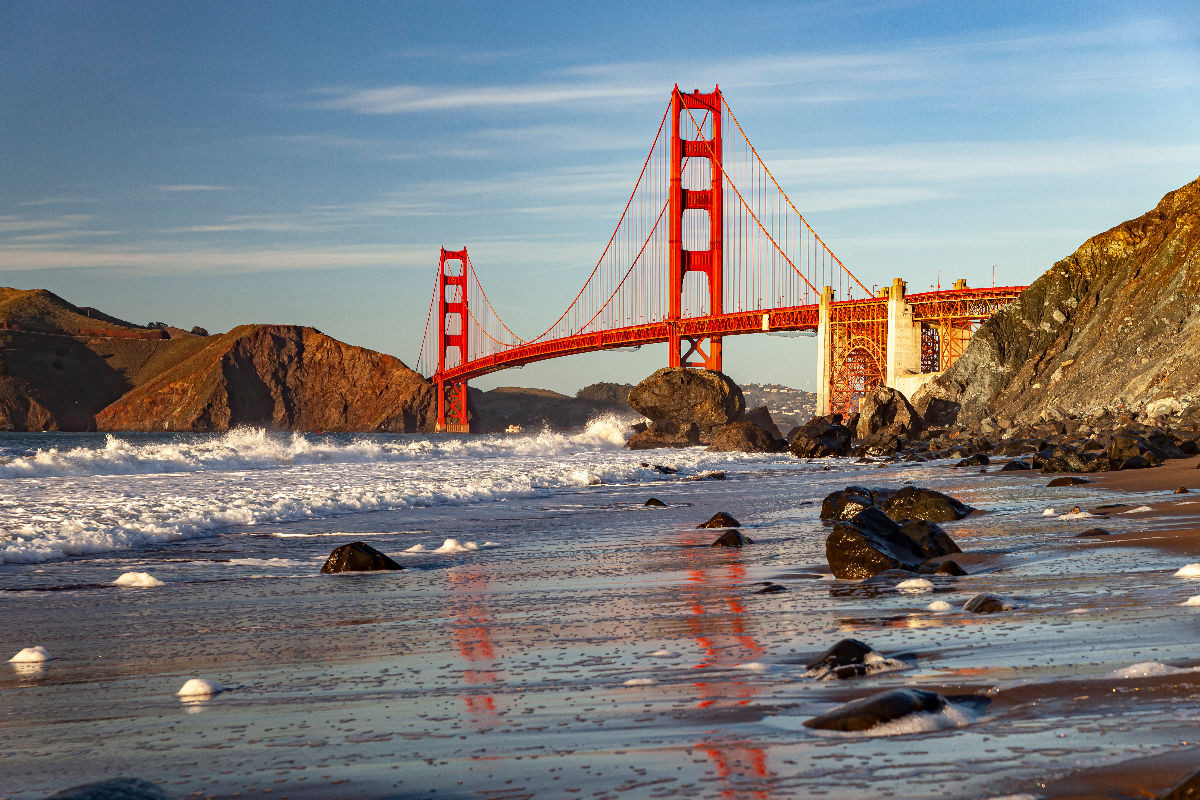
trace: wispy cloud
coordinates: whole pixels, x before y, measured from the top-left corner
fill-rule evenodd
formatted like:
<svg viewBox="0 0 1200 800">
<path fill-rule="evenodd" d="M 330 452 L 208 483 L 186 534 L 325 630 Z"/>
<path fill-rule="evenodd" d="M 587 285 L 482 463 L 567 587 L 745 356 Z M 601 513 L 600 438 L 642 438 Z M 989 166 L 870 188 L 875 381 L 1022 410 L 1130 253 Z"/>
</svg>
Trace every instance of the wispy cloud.
<svg viewBox="0 0 1200 800">
<path fill-rule="evenodd" d="M 205 192 L 228 191 L 234 190 L 235 187 L 219 185 L 199 184 L 161 184 L 154 187 L 156 191 L 172 193 Z"/>
<path fill-rule="evenodd" d="M 11 233 L 24 233 L 32 231 L 60 230 L 74 228 L 81 224 L 90 222 L 95 218 L 91 215 L 77 214 L 69 215 L 56 215 L 48 217 L 32 217 L 25 215 L 0 215 L 0 234 Z"/>
<path fill-rule="evenodd" d="M 100 202 L 100 199 L 95 197 L 81 197 L 63 196 L 61 197 L 48 197 L 35 200 L 21 202 L 17 205 L 24 207 L 38 207 L 54 205 L 94 204 Z"/>
<path fill-rule="evenodd" d="M 315 108 L 348 110 L 360 114 L 389 114 L 491 107 L 547 106 L 586 101 L 653 98 L 662 95 L 661 85 L 589 84 L 552 83 L 517 86 L 490 86 L 464 89 L 414 85 L 401 85 L 377 88 L 325 87 L 312 90 L 312 96 L 319 98 L 310 105 Z"/>
</svg>

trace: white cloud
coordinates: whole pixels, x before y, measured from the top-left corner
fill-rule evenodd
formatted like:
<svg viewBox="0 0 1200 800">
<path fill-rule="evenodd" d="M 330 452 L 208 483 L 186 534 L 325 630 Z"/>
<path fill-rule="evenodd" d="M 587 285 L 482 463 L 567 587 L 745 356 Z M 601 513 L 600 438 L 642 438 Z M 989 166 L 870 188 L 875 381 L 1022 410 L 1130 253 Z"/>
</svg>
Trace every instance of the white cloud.
<svg viewBox="0 0 1200 800">
<path fill-rule="evenodd" d="M 154 189 L 161 192 L 176 193 L 199 192 L 228 191 L 233 190 L 235 187 L 219 185 L 197 184 L 163 184 L 161 185 L 156 185 Z"/>
</svg>

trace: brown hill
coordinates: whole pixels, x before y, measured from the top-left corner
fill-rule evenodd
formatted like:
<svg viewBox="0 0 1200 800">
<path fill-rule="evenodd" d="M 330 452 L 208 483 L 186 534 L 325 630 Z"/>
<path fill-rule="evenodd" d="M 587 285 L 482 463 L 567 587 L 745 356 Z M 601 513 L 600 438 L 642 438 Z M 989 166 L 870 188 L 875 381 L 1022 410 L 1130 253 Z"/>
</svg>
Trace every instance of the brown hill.
<svg viewBox="0 0 1200 800">
<path fill-rule="evenodd" d="M 486 392 L 470 390 L 470 402 L 473 431 L 482 433 L 502 432 L 510 425 L 516 425 L 530 431 L 546 427 L 556 430 L 583 428 L 593 419 L 608 413 L 630 418 L 639 417 L 626 402 L 630 385 L 599 383 L 580 389 L 574 398 L 546 389 L 515 387 L 499 387 Z"/>
<path fill-rule="evenodd" d="M 1153 402 L 1158 408 L 1194 404 L 1200 397 L 1200 211 L 1200 178 L 1165 196 L 1154 210 L 1089 239 L 1072 255 L 1053 265 L 1008 308 L 989 319 L 975 334 L 962 358 L 945 374 L 916 394 L 914 401 L 920 410 L 957 414 L 959 424 L 975 422 L 989 416 L 1019 424 L 1071 414 L 1080 415 L 1123 409 L 1143 411 Z"/>
<path fill-rule="evenodd" d="M 225 430 L 243 424 L 285 430 L 368 431 L 412 432 L 431 428 L 434 391 L 429 383 L 394 357 L 342 343 L 311 328 L 288 325 L 242 325 L 225 334 L 208 337 L 195 353 L 133 390 L 96 415 L 97 427 L 102 430 Z"/>
<path fill-rule="evenodd" d="M 134 326 L 90 309 L 82 309 L 45 290 L 20 290 L 0 286 L 0 430 L 93 430 L 95 414 L 138 383 L 181 360 L 204 342 L 204 338 L 187 334 L 173 337 L 163 331 Z"/>
</svg>

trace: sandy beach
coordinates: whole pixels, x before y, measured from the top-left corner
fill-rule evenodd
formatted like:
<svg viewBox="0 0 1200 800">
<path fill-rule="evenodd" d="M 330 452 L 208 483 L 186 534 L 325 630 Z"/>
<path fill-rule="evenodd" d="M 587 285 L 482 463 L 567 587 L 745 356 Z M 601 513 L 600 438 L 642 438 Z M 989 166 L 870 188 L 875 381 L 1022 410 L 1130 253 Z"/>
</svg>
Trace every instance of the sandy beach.
<svg viewBox="0 0 1200 800">
<path fill-rule="evenodd" d="M 1087 476 L 1093 484 L 1047 489 L 1050 476 L 955 469 L 946 464 L 882 465 L 767 457 L 730 462 L 724 482 L 663 475 L 450 507 L 434 506 L 230 528 L 215 536 L 0 569 L 1 653 L 42 644 L 55 660 L 0 670 L 0 798 L 39 798 L 69 786 L 119 775 L 147 778 L 178 797 L 234 798 L 719 797 L 1152 797 L 1198 764 L 1194 715 L 1200 696 L 1200 660 L 1192 641 L 1200 607 L 1185 605 L 1200 583 L 1174 573 L 1200 558 L 1200 501 L 1174 488 L 1200 489 L 1194 458 L 1135 473 Z M 968 577 L 935 579 L 926 591 L 832 581 L 825 560 L 820 498 L 849 484 L 899 487 L 906 482 L 938 488 L 982 510 L 945 528 L 963 548 Z M 817 732 L 801 723 L 841 703 L 894 687 L 915 687 L 978 700 L 861 735 Z M 861 639 L 906 667 L 849 681 L 814 681 L 803 665 L 844 636 Z M 321 576 L 318 568 L 334 546 L 358 538 L 402 559 L 399 573 Z M 719 509 L 738 517 L 754 544 L 740 550 L 708 548 L 715 535 L 695 527 Z M 981 590 L 1012 598 L 1015 611 L 983 615 L 962 611 L 963 602 Z M 207 699 L 181 700 L 173 695 L 190 678 L 212 679 L 228 689 Z M 118 588 L 110 582 L 128 571 L 148 571 L 165 583 L 157 589 Z M 447 537 L 479 549 L 434 553 Z M 1075 538 L 1093 526 L 1111 531 L 1105 538 Z M 644 508 L 648 496 L 663 498 L 667 508 Z M 758 594 L 766 581 L 787 591 Z"/>
</svg>

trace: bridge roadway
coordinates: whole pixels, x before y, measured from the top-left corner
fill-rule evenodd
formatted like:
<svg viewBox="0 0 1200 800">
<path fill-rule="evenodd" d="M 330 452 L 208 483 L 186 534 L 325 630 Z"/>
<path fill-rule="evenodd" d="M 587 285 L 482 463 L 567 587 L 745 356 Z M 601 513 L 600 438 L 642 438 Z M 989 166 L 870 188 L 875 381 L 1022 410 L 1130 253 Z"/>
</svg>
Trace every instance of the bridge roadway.
<svg viewBox="0 0 1200 800">
<path fill-rule="evenodd" d="M 545 341 L 530 342 L 444 370 L 438 377 L 447 383 L 457 383 L 503 369 L 567 355 L 670 341 L 674 333 L 682 338 L 693 338 L 790 331 L 817 331 L 820 323 L 820 304 L 805 305 L 667 320 L 581 334 Z M 904 296 L 904 300 L 912 309 L 914 322 L 929 322 L 941 319 L 982 320 L 1013 300 L 1025 287 L 987 287 L 943 290 Z M 831 317 L 839 322 L 886 322 L 888 298 L 886 288 L 880 297 L 832 302 Z"/>
</svg>

